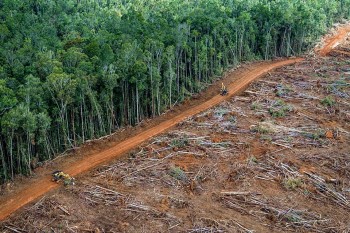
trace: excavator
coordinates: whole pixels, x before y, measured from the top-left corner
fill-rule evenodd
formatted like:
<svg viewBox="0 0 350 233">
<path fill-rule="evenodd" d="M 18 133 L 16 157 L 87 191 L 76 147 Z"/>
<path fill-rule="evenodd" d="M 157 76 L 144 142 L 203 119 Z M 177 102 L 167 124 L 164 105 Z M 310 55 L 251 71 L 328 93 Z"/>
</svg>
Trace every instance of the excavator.
<svg viewBox="0 0 350 233">
<path fill-rule="evenodd" d="M 55 171 L 52 173 L 53 179 L 52 177 L 52 181 L 59 183 L 61 181 L 63 181 L 63 183 L 65 186 L 70 185 L 74 185 L 75 183 L 75 178 L 72 177 L 68 174 L 61 171 Z"/>
<path fill-rule="evenodd" d="M 220 91 L 220 95 L 223 96 L 227 95 L 228 93 L 226 86 L 222 83 L 221 90 Z"/>
</svg>

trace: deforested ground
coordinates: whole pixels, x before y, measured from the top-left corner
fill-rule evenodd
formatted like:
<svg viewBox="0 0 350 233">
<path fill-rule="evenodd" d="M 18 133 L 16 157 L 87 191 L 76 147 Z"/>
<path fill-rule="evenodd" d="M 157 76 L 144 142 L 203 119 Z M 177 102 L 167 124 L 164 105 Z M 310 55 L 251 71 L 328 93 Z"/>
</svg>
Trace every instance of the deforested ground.
<svg viewBox="0 0 350 233">
<path fill-rule="evenodd" d="M 346 54 L 333 52 L 330 58 L 311 57 L 300 63 L 282 68 L 253 83 L 244 93 L 202 113 L 189 118 L 168 132 L 152 139 L 130 153 L 127 157 L 98 168 L 83 176 L 78 177 L 76 186 L 62 187 L 29 206 L 24 211 L 0 224 L 0 232 L 287 232 L 350 232 L 350 61 Z M 350 49 L 349 42 L 335 51 Z"/>
</svg>

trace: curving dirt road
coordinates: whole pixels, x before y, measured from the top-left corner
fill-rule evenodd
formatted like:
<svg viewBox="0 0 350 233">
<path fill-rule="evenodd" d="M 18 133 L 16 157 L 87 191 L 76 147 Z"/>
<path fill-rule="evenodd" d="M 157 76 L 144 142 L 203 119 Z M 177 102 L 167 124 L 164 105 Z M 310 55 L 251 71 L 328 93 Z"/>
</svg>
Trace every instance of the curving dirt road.
<svg viewBox="0 0 350 233">
<path fill-rule="evenodd" d="M 237 80 L 228 85 L 229 95 L 222 97 L 224 96 L 217 95 L 212 98 L 184 111 L 172 118 L 163 121 L 159 124 L 125 140 L 105 150 L 80 159 L 63 168 L 64 171 L 74 176 L 87 171 L 95 167 L 118 157 L 120 157 L 128 151 L 134 148 L 143 142 L 171 128 L 188 117 L 192 116 L 218 104 L 226 99 L 228 99 L 244 90 L 251 82 L 264 75 L 270 71 L 279 67 L 292 64 L 303 60 L 303 58 L 296 58 L 294 59 L 284 60 L 269 62 L 263 62 L 251 64 L 248 69 L 241 71 Z M 28 184 L 17 192 L 9 197 L 4 197 L 2 203 L 0 203 L 0 221 L 4 220 L 8 216 L 27 204 L 59 186 L 59 185 L 51 181 L 51 177 L 47 175 L 42 177 L 39 179 Z M 336 44 L 343 40 L 350 30 L 350 26 L 343 30 L 341 29 L 338 34 L 327 40 L 326 44 L 319 52 L 320 55 L 325 55 L 329 53 L 331 49 L 335 47 Z"/>
</svg>

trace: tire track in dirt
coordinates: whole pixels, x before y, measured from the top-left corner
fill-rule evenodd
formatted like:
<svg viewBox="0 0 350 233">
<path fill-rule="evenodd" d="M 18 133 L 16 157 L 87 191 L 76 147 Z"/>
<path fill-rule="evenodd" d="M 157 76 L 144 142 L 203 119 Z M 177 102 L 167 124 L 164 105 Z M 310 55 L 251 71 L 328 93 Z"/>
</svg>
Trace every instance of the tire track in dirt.
<svg viewBox="0 0 350 233">
<path fill-rule="evenodd" d="M 243 91 L 251 82 L 264 75 L 276 68 L 302 61 L 302 57 L 293 59 L 270 62 L 266 62 L 251 64 L 250 68 L 242 72 L 240 78 L 229 85 L 228 86 L 229 94 L 226 96 L 217 95 L 205 102 L 185 111 L 171 119 L 163 121 L 158 125 L 142 132 L 137 135 L 127 139 L 106 150 L 100 152 L 86 157 L 83 159 L 76 161 L 68 167 L 61 169 L 73 176 L 74 176 L 87 171 L 111 160 L 121 156 L 142 143 L 159 134 L 169 129 L 189 117 L 199 113 L 218 104 L 223 101 Z M 44 176 L 38 181 L 20 191 L 9 199 L 0 204 L 0 222 L 6 218 L 11 214 L 25 205 L 33 201 L 42 196 L 46 193 L 58 187 L 59 185 L 51 181 L 51 176 Z"/>
<path fill-rule="evenodd" d="M 303 61 L 303 58 L 297 58 L 293 59 L 268 62 L 263 62 L 251 64 L 250 68 L 241 72 L 237 80 L 228 85 L 229 94 L 226 96 L 217 95 L 212 98 L 189 109 L 170 119 L 164 121 L 159 124 L 121 142 L 110 148 L 78 160 L 66 167 L 62 169 L 73 176 L 89 171 L 97 166 L 119 157 L 142 143 L 159 134 L 164 132 L 189 117 L 212 107 L 229 98 L 242 92 L 252 82 L 258 78 L 277 68 Z M 5 199 L 0 205 L 0 221 L 4 220 L 10 215 L 22 207 L 44 195 L 44 194 L 57 188 L 59 185 L 51 181 L 51 177 L 49 175 L 41 177 L 38 181 L 29 184 L 10 197 Z M 346 27 L 339 28 L 335 35 L 327 39 L 324 46 L 318 52 L 321 56 L 325 56 L 335 47 L 344 40 L 350 31 L 350 24 Z"/>
</svg>

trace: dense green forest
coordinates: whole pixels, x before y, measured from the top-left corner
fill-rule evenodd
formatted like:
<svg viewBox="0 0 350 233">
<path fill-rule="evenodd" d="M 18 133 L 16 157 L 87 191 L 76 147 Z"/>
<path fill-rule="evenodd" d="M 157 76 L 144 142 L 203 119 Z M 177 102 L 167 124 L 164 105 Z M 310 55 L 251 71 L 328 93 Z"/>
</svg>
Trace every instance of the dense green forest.
<svg viewBox="0 0 350 233">
<path fill-rule="evenodd" d="M 308 49 L 333 23 L 349 16 L 350 0 L 25 0 L 0 0 L 0 182 L 13 178 L 15 174 L 30 174 L 33 167 L 39 162 L 51 159 L 57 154 L 91 139 L 106 135 L 125 125 L 135 125 L 145 118 L 154 117 L 202 89 L 226 69 L 244 61 L 297 55 Z"/>
</svg>

